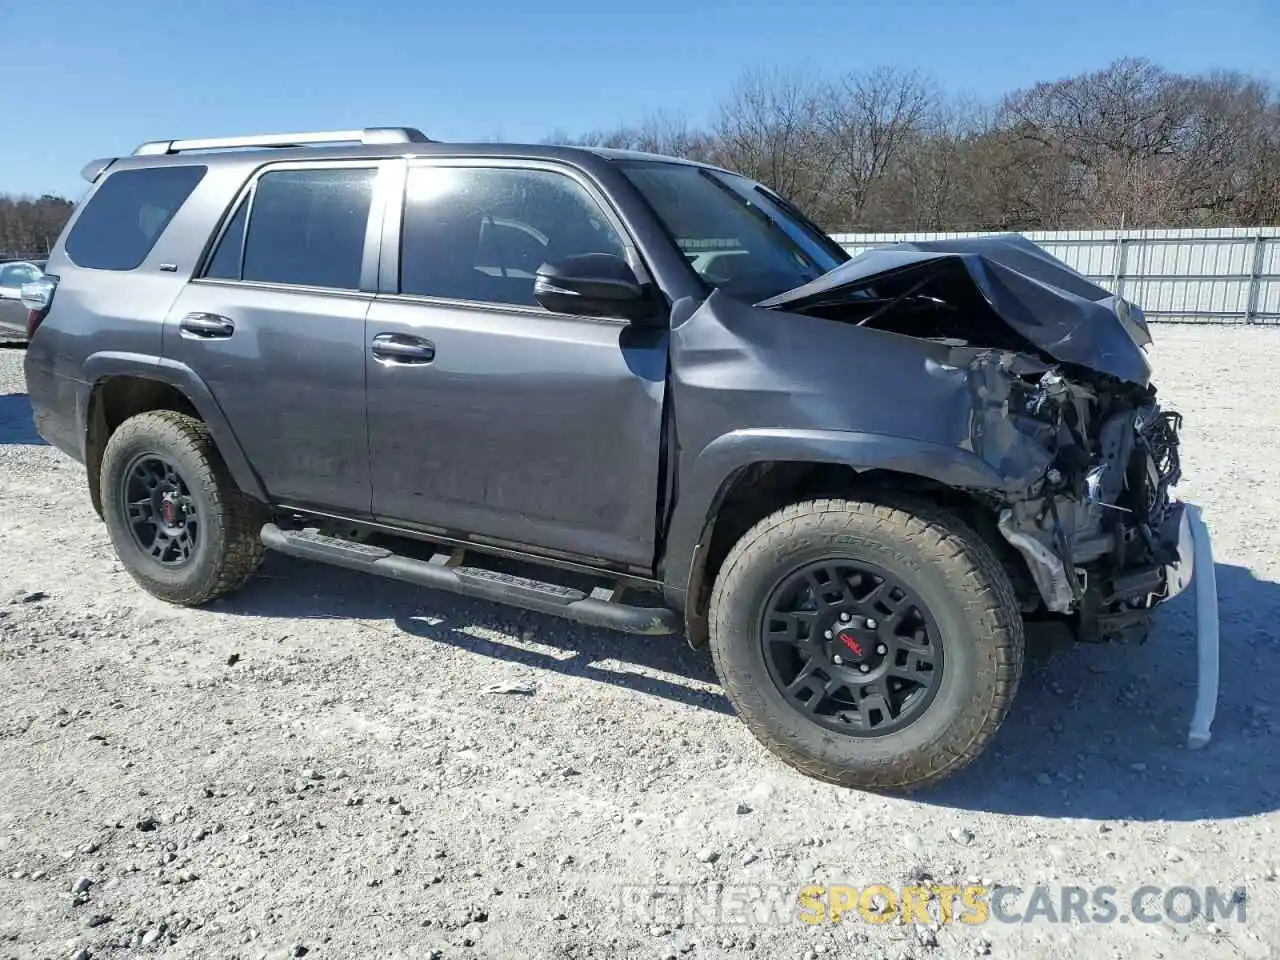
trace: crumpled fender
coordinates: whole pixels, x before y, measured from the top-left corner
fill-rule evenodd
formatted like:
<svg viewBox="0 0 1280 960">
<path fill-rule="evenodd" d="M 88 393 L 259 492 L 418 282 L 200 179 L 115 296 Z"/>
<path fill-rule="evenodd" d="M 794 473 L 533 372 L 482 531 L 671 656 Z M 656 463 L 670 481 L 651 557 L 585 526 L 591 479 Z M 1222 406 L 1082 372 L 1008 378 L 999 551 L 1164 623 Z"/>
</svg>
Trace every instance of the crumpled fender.
<svg viewBox="0 0 1280 960">
<path fill-rule="evenodd" d="M 995 499 L 1019 498 L 1041 480 L 1052 459 L 1043 424 L 1014 412 L 1022 378 L 1040 376 L 1049 368 L 1039 360 L 1003 350 L 930 341 L 829 320 L 750 306 L 716 292 L 673 328 L 671 388 L 676 466 L 673 503 L 668 523 L 662 574 L 670 602 L 680 603 L 689 585 L 696 551 L 730 481 L 744 466 L 775 461 L 847 466 L 856 471 L 887 470 L 931 479 L 950 488 L 1004 494 Z"/>
</svg>

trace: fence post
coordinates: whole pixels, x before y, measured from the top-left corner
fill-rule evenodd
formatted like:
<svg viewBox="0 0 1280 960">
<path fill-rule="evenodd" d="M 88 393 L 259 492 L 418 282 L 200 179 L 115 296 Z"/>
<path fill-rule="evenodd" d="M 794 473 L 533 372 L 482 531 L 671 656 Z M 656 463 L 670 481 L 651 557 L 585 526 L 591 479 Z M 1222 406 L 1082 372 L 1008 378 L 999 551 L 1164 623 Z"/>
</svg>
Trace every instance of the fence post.
<svg viewBox="0 0 1280 960">
<path fill-rule="evenodd" d="M 1251 270 L 1245 315 L 1245 324 L 1254 324 L 1260 300 L 1263 263 L 1264 265 L 1265 238 L 1260 232 L 1254 239 L 1253 261 Z"/>
<path fill-rule="evenodd" d="M 1111 293 L 1123 299 L 1123 294 L 1128 246 L 1127 239 L 1119 231 L 1116 235 L 1113 276 L 1113 287 Z"/>
</svg>

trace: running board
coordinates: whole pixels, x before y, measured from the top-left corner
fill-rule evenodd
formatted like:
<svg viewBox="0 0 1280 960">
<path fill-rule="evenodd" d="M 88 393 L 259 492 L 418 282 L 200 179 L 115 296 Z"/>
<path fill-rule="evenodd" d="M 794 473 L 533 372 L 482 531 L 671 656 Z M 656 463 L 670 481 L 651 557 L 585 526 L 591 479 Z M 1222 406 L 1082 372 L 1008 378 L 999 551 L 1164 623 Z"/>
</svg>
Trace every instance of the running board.
<svg viewBox="0 0 1280 960">
<path fill-rule="evenodd" d="M 263 526 L 260 539 L 269 548 L 294 557 L 317 561 L 455 593 L 511 605 L 569 619 L 584 624 L 633 634 L 654 635 L 675 634 L 680 628 L 679 614 L 665 607 L 631 606 L 612 601 L 609 588 L 599 588 L 588 594 L 579 589 L 472 566 L 456 565 L 457 554 L 437 553 L 429 561 L 402 555 L 383 547 L 328 536 L 314 529 L 283 530 L 272 522 Z"/>
</svg>

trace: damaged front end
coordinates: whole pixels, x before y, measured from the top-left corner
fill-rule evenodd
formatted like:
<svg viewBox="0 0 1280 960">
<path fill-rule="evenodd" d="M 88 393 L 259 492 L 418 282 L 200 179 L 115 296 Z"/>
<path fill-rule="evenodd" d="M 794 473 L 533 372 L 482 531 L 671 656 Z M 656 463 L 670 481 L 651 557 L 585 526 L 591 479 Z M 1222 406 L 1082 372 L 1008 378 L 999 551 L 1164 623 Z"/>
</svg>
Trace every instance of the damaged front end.
<svg viewBox="0 0 1280 960">
<path fill-rule="evenodd" d="M 1179 478 L 1179 414 L 1160 408 L 1143 348 L 1150 340 L 1141 310 L 1093 283 L 1021 236 L 906 243 L 867 252 L 808 284 L 758 305 L 907 336 L 929 344 L 937 377 L 963 377 L 969 413 L 962 445 L 1001 477 L 1000 487 L 970 491 L 995 513 L 1000 533 L 1024 561 L 1031 581 L 1021 592 L 1026 616 L 1070 617 L 1081 640 L 1107 639 L 1141 627 L 1154 606 L 1185 588 L 1191 577 L 1192 549 L 1186 510 L 1170 493 Z"/>
<path fill-rule="evenodd" d="M 1080 639 L 1104 640 L 1142 626 L 1155 605 L 1179 592 L 1190 579 L 1190 524 L 1183 505 L 1174 500 L 1170 491 L 1180 478 L 1179 444 L 1180 414 L 1160 409 L 1153 389 L 1103 378 L 1069 379 L 1055 367 L 1033 380 L 1018 381 L 1009 392 L 1008 416 L 1033 435 L 1050 457 L 1041 479 L 1023 495 L 998 502 L 1000 534 L 1020 553 L 1035 584 L 1043 610 L 1053 614 L 1074 614 Z"/>
</svg>

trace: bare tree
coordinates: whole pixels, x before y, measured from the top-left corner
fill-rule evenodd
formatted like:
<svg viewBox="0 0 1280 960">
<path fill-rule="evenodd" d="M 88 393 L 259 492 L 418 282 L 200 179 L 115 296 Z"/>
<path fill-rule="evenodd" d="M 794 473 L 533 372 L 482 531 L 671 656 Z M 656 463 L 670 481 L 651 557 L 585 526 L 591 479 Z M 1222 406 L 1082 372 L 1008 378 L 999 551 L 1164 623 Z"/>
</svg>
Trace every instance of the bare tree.
<svg viewBox="0 0 1280 960">
<path fill-rule="evenodd" d="M 649 116 L 634 130 L 633 145 L 635 149 L 646 152 L 702 160 L 709 158 L 712 148 L 708 134 L 693 127 L 684 115 L 659 112 Z"/>
<path fill-rule="evenodd" d="M 973 201 L 982 191 L 981 177 L 970 160 L 974 153 L 973 144 L 990 126 L 989 112 L 980 103 L 964 99 L 945 100 L 938 97 L 899 145 L 897 158 L 889 169 L 881 187 L 876 191 L 870 219 L 878 227 L 933 231 L 958 229 L 957 225 L 968 222 Z"/>
<path fill-rule="evenodd" d="M 866 73 L 850 73 L 830 84 L 820 115 L 823 127 L 832 147 L 845 216 L 851 228 L 864 227 L 864 216 L 871 194 L 885 178 L 907 142 L 918 137 L 936 99 L 932 86 L 916 73 L 885 67 Z"/>
<path fill-rule="evenodd" d="M 647 117 L 637 126 L 622 126 L 606 131 L 594 131 L 578 137 L 572 137 L 560 130 L 543 141 L 563 145 L 596 146 L 617 149 L 624 149 L 694 159 L 707 159 L 712 151 L 711 139 L 707 133 L 692 126 L 685 116 L 661 111 Z"/>
<path fill-rule="evenodd" d="M 1235 72 L 1218 72 L 1205 77 L 1186 80 L 1187 124 L 1177 150 L 1169 165 L 1182 218 L 1199 222 L 1225 223 L 1235 218 L 1242 200 L 1255 190 L 1255 182 L 1250 171 L 1267 152 L 1268 133 L 1275 131 L 1267 85 L 1261 81 Z"/>
<path fill-rule="evenodd" d="M 771 71 L 750 71 L 741 78 L 721 107 L 714 128 L 714 156 L 717 162 L 767 184 L 789 200 L 808 209 L 821 209 L 827 193 L 834 159 L 821 125 L 822 87 L 806 74 Z"/>
<path fill-rule="evenodd" d="M 1261 81 L 1230 72 L 1198 77 L 1173 74 L 1146 60 L 1119 60 L 1103 70 L 1040 85 L 1006 98 L 1004 108 L 1007 125 L 1028 142 L 1063 155 L 1071 166 L 1075 195 L 1068 221 L 1145 226 L 1222 222 L 1238 217 L 1239 198 L 1250 180 L 1243 170 L 1265 142 L 1269 107 L 1276 93 Z"/>
<path fill-rule="evenodd" d="M 1247 135 L 1247 146 L 1240 165 L 1240 175 L 1246 185 L 1235 205 L 1234 218 L 1238 224 L 1280 224 L 1280 101 L 1272 97 Z"/>
</svg>

